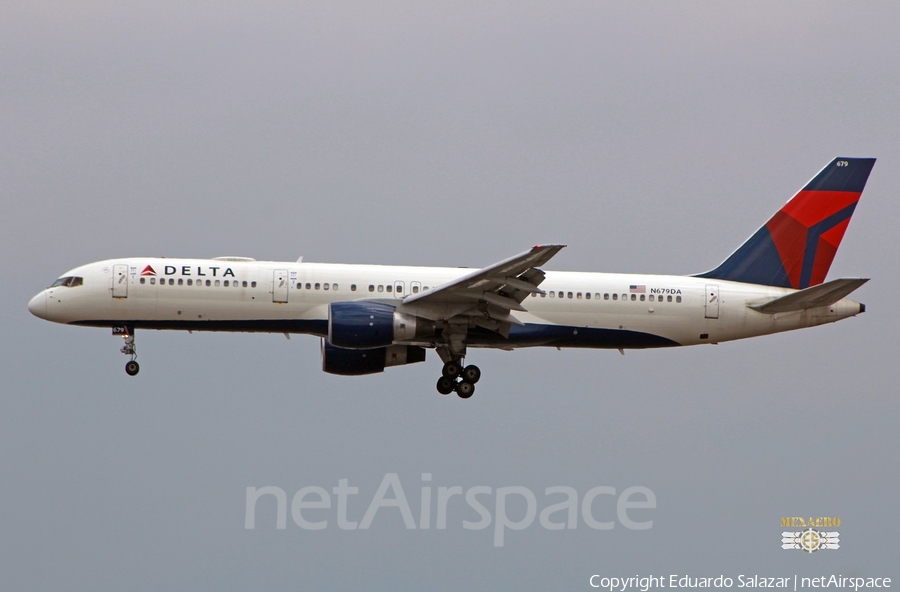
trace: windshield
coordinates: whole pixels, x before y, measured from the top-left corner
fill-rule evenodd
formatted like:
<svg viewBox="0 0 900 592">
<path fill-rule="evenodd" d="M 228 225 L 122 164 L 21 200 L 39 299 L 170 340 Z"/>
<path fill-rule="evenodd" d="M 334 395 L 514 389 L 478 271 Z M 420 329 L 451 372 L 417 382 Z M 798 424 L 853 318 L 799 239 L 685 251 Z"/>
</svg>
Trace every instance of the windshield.
<svg viewBox="0 0 900 592">
<path fill-rule="evenodd" d="M 61 277 L 49 287 L 75 287 L 83 285 L 83 278 L 74 276 L 69 276 L 65 277 Z"/>
</svg>

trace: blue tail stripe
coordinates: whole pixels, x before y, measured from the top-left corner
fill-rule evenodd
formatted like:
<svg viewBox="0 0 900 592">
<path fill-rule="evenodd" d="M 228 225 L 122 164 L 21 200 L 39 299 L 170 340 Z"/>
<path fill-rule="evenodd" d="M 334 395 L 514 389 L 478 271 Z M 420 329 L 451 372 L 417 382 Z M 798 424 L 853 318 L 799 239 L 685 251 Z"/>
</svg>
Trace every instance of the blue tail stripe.
<svg viewBox="0 0 900 592">
<path fill-rule="evenodd" d="M 858 204 L 854 203 L 813 226 L 808 229 L 803 263 L 801 271 L 801 276 L 800 287 L 802 288 L 810 286 L 811 276 L 817 252 L 818 242 L 821 234 L 829 230 L 841 222 L 850 218 Z"/>
</svg>

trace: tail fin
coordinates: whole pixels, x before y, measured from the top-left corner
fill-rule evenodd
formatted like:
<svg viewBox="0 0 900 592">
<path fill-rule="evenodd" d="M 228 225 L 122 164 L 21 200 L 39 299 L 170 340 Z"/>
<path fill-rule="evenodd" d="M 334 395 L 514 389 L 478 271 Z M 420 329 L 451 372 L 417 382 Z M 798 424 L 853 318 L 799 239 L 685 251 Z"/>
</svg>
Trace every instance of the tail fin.
<svg viewBox="0 0 900 592">
<path fill-rule="evenodd" d="M 825 278 L 875 162 L 875 158 L 837 158 L 824 168 L 762 227 L 721 264 L 716 269 L 696 276 L 701 277 L 800 289 L 821 284 Z"/>
</svg>

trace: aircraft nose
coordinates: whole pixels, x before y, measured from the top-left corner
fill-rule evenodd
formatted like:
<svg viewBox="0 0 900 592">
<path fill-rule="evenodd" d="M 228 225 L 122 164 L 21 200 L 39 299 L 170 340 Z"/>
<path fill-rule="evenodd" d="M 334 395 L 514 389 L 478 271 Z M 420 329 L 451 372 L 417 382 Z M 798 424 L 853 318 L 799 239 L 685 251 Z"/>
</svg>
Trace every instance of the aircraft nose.
<svg viewBox="0 0 900 592">
<path fill-rule="evenodd" d="M 29 311 L 34 315 L 45 320 L 47 317 L 47 298 L 46 291 L 42 291 L 31 299 L 28 305 Z"/>
</svg>

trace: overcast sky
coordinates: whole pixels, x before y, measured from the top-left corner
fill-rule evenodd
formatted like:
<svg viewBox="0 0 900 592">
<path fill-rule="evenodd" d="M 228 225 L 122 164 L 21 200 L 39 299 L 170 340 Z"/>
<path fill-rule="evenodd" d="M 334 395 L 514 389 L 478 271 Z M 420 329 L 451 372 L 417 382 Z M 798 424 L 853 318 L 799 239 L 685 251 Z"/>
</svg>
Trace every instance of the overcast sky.
<svg viewBox="0 0 900 592">
<path fill-rule="evenodd" d="M 11 590 L 312 589 L 587 589 L 590 575 L 859 575 L 896 577 L 898 417 L 896 240 L 900 178 L 900 5 L 888 2 L 594 2 L 561 3 L 264 2 L 18 2 L 0 3 L 0 271 L 7 282 L 0 298 L 0 406 L 0 587 Z M 873 277 L 856 295 L 869 312 L 837 324 L 736 343 L 661 351 L 474 351 L 468 356 L 485 374 L 471 400 L 437 395 L 438 359 L 364 378 L 323 375 L 316 337 L 140 331 L 140 376 L 126 377 L 120 341 L 107 330 L 66 327 L 37 320 L 26 310 L 28 299 L 68 269 L 90 261 L 130 256 L 213 257 L 227 254 L 290 261 L 483 266 L 547 241 L 569 244 L 545 269 L 689 274 L 716 266 L 823 166 L 838 155 L 879 158 L 828 278 Z M 480 515 L 457 497 L 448 507 L 447 528 L 409 529 L 397 508 L 383 508 L 367 530 L 340 530 L 336 508 L 307 511 L 327 529 L 276 528 L 274 497 L 258 502 L 255 529 L 245 529 L 246 488 L 275 486 L 291 497 L 304 486 L 360 488 L 348 505 L 348 519 L 360 522 L 385 475 L 396 473 L 418 523 L 421 487 L 528 487 L 542 508 L 561 499 L 544 495 L 545 488 L 648 487 L 658 506 L 633 515 L 654 520 L 650 530 L 591 530 L 580 517 L 575 530 L 506 530 L 503 547 L 495 546 L 494 529 L 464 529 Z M 841 548 L 807 556 L 781 547 L 781 516 L 840 516 Z M 510 496 L 508 515 L 515 521 L 525 515 L 525 498 Z M 601 495 L 594 511 L 612 520 L 616 509 Z"/>
</svg>

